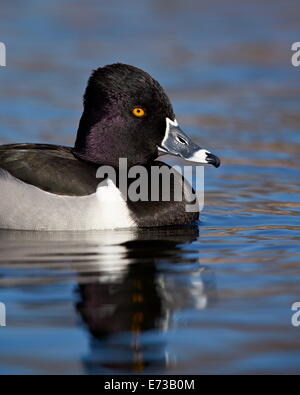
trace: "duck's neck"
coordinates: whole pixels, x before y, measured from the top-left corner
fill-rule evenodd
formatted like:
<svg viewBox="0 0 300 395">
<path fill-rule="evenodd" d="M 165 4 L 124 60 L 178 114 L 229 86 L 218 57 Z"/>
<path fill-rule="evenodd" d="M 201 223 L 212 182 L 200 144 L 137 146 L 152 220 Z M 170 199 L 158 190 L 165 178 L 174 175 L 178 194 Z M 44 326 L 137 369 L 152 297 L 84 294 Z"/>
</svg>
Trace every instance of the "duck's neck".
<svg viewBox="0 0 300 395">
<path fill-rule="evenodd" d="M 111 145 L 112 145 L 110 141 L 109 136 L 106 132 L 107 128 L 109 125 L 104 121 L 101 113 L 89 109 L 84 111 L 81 117 L 77 133 L 77 136 L 73 150 L 73 154 L 80 159 L 98 166 L 105 164 L 111 165 L 115 167 L 118 163 L 112 154 Z"/>
</svg>

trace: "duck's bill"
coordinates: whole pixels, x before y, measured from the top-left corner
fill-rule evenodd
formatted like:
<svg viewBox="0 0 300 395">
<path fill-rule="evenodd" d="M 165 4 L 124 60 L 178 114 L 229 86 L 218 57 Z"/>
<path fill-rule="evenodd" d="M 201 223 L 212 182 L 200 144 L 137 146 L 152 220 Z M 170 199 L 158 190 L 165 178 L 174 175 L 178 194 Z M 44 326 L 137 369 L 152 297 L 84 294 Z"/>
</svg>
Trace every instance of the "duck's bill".
<svg viewBox="0 0 300 395">
<path fill-rule="evenodd" d="M 188 161 L 189 161 L 201 164 L 211 164 L 216 167 L 220 167 L 220 159 L 216 156 L 211 153 L 207 150 L 200 147 L 191 140 L 180 128 L 176 120 L 174 122 L 167 117 L 167 124 L 166 133 L 164 139 L 162 143 L 158 148 L 160 155 L 168 154 L 178 156 Z"/>
</svg>

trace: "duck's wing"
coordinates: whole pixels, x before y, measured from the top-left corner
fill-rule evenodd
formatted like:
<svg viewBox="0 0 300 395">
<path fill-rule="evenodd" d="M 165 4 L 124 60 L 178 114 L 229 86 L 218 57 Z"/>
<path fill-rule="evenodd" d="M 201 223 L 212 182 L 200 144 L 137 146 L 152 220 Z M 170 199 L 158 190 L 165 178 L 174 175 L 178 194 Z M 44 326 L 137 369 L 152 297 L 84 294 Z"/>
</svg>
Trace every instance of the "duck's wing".
<svg viewBox="0 0 300 395">
<path fill-rule="evenodd" d="M 0 169 L 4 169 L 17 179 L 51 193 L 55 194 L 73 196 L 85 196 L 95 193 L 99 182 L 96 177 L 97 168 L 87 163 L 78 160 L 72 153 L 71 148 L 60 146 L 44 144 L 17 144 L 13 145 L 4 145 L 0 146 Z"/>
</svg>

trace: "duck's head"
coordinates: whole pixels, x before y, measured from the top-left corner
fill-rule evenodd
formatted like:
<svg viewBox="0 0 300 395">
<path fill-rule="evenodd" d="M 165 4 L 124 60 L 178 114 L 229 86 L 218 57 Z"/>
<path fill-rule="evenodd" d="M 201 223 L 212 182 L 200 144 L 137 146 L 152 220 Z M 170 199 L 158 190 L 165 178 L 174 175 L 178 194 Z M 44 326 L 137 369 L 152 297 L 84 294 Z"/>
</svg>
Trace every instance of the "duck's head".
<svg viewBox="0 0 300 395">
<path fill-rule="evenodd" d="M 119 158 L 127 158 L 129 166 L 140 164 L 145 164 L 163 154 L 169 154 L 179 156 L 188 161 L 213 164 L 216 168 L 220 165 L 220 161 L 217 157 L 193 142 L 180 128 L 176 120 L 172 106 L 168 97 L 158 82 L 145 72 L 135 67 L 117 63 L 100 68 L 93 72 L 89 80 L 84 97 L 84 111 L 79 126 L 76 142 L 73 151 L 75 155 L 84 160 L 99 165 L 110 165 L 118 168 Z"/>
</svg>

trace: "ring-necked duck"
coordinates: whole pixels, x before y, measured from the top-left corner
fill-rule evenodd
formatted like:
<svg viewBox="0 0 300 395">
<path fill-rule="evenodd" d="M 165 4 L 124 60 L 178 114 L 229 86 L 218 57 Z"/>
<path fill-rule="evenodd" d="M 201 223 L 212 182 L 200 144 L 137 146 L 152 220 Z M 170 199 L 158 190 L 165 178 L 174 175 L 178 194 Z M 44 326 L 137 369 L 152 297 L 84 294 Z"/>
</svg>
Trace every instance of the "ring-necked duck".
<svg viewBox="0 0 300 395">
<path fill-rule="evenodd" d="M 84 98 L 84 110 L 80 122 L 74 148 L 42 144 L 21 144 L 0 146 L 0 228 L 5 229 L 36 230 L 72 230 L 107 229 L 131 227 L 149 227 L 192 223 L 198 219 L 199 213 L 186 212 L 186 201 L 164 201 L 160 198 L 156 201 L 140 201 L 125 200 L 118 185 L 108 179 L 105 186 L 98 187 L 101 180 L 96 178 L 97 169 L 103 165 L 111 166 L 119 173 L 119 158 L 127 158 L 128 169 L 138 164 L 150 171 L 154 166 L 163 167 L 165 163 L 154 160 L 159 156 L 165 154 L 177 155 L 189 161 L 201 163 L 208 163 L 218 167 L 221 163 L 216 156 L 196 145 L 178 126 L 171 103 L 161 86 L 149 74 L 135 67 L 123 64 L 114 64 L 95 70 L 89 79 Z M 184 187 L 188 197 L 194 192 L 186 180 Z M 183 180 L 179 173 L 171 186 L 172 192 L 176 183 Z M 151 190 L 151 175 L 148 186 Z"/>
</svg>

